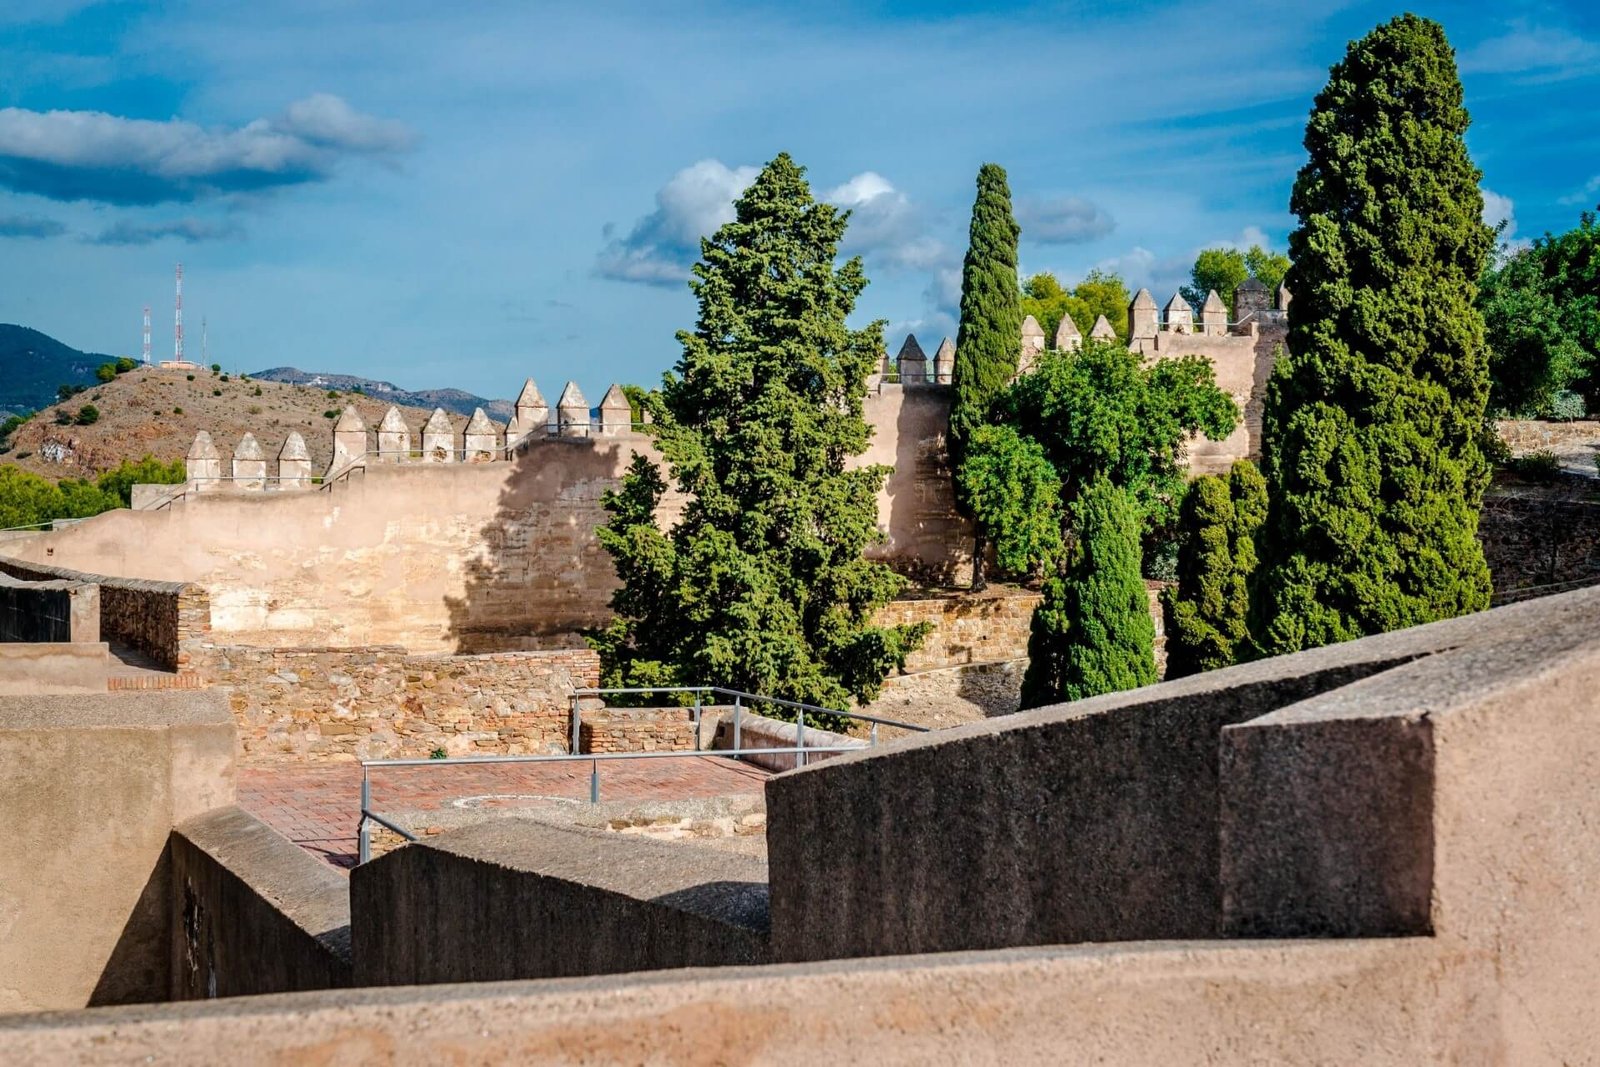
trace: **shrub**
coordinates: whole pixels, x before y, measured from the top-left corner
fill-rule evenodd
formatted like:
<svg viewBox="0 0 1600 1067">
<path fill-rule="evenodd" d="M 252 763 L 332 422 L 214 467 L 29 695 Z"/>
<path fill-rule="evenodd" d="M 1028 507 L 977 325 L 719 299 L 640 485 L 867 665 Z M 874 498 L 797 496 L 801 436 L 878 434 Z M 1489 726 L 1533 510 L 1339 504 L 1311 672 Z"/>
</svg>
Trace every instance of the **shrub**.
<svg viewBox="0 0 1600 1067">
<path fill-rule="evenodd" d="M 100 382 L 105 383 L 112 381 L 117 376 L 117 371 L 116 364 L 108 362 L 99 366 L 95 372 L 95 376 Z"/>
<path fill-rule="evenodd" d="M 219 389 L 213 389 L 212 394 L 213 396 L 218 397 L 222 396 L 222 391 Z"/>
<path fill-rule="evenodd" d="M 1512 459 L 1508 465 L 1510 470 L 1518 476 L 1531 481 L 1542 482 L 1554 481 L 1560 477 L 1562 470 L 1560 458 L 1550 449 L 1540 449 Z"/>
<path fill-rule="evenodd" d="M 58 409 L 55 414 L 54 423 L 59 426 L 71 425 L 73 421 L 73 415 L 64 409 Z"/>
<path fill-rule="evenodd" d="M 252 405 L 247 409 L 249 414 L 254 415 L 260 414 L 264 409 L 258 405 Z"/>
<path fill-rule="evenodd" d="M 118 375 L 130 372 L 136 369 L 138 365 L 133 359 L 126 357 L 122 357 L 115 361 L 115 371 Z"/>
<path fill-rule="evenodd" d="M 225 383 L 230 381 L 230 375 L 226 374 L 222 374 L 220 380 Z"/>
<path fill-rule="evenodd" d="M 213 363 L 210 368 L 214 376 L 221 373 L 221 368 L 219 363 Z"/>
<path fill-rule="evenodd" d="M 336 419 L 340 413 L 337 410 L 333 409 L 324 410 L 323 417 L 327 419 Z"/>
<path fill-rule="evenodd" d="M 263 395 L 262 389 L 258 384 L 253 391 L 253 395 L 258 397 Z"/>
<path fill-rule="evenodd" d="M 176 406 L 172 409 L 174 415 L 181 415 L 184 413 L 184 409 L 180 406 Z"/>
<path fill-rule="evenodd" d="M 91 425 L 97 422 L 101 416 L 99 411 L 93 404 L 84 404 L 78 411 L 75 418 L 76 424 L 83 426 Z"/>
<path fill-rule="evenodd" d="M 191 373 L 186 376 L 188 381 L 195 381 L 195 375 Z"/>
<path fill-rule="evenodd" d="M 445 748 L 441 747 L 436 747 L 429 752 L 429 759 L 436 760 L 443 760 L 448 758 L 448 754 Z"/>
</svg>

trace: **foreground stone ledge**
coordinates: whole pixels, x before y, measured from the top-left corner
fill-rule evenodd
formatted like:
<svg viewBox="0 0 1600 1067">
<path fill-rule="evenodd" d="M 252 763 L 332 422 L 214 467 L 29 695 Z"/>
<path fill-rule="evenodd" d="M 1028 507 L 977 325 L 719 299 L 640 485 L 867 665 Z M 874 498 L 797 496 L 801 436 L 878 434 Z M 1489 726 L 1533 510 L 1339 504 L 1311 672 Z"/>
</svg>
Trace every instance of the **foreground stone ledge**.
<svg viewBox="0 0 1600 1067">
<path fill-rule="evenodd" d="M 765 864 L 753 856 L 626 836 L 554 827 L 519 818 L 477 824 L 404 847 L 354 869 L 349 882 L 357 985 L 392 985 L 613 973 L 664 968 L 765 962 L 768 957 Z"/>
<path fill-rule="evenodd" d="M 1329 943 L 1156 943 L 1037 949 L 542 981 L 340 991 L 0 1019 L 0 1047 L 21 1060 L 120 1065 L 146 1056 L 167 1064 L 214 1063 L 219 1047 L 241 1064 L 295 1064 L 308 1062 L 634 1064 L 738 1063 L 1003 1064 L 1116 1063 L 1125 1065 L 1256 1062 L 1309 1064 L 1542 1063 L 1578 1048 L 1557 1034 L 1551 1044 L 1524 1042 L 1504 1014 L 1490 958 L 1441 955 L 1427 938 Z M 1529 1005 L 1536 1021 L 1562 1005 Z"/>
</svg>

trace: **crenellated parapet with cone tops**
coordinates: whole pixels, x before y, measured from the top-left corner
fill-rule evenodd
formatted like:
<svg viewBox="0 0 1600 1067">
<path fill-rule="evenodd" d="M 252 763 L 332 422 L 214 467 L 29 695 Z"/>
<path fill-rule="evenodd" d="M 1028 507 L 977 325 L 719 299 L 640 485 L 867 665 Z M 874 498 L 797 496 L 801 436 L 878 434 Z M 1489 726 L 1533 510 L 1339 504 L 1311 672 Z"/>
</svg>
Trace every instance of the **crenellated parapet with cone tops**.
<svg viewBox="0 0 1600 1067">
<path fill-rule="evenodd" d="M 307 491 L 374 464 L 479 464 L 507 462 L 537 445 L 643 436 L 623 388 L 613 383 L 596 409 L 591 410 L 575 382 L 567 382 L 553 413 L 531 378 L 518 396 L 512 421 L 502 427 L 479 407 L 459 432 L 443 408 L 436 408 L 421 426 L 409 426 L 400 408 L 390 405 L 374 431 L 351 404 L 342 409 L 332 429 L 332 462 L 318 475 L 313 473 L 311 454 L 300 432 L 289 432 L 272 462 L 254 434 L 245 433 L 226 462 L 211 433 L 200 430 L 186 455 L 187 489 L 194 491 Z"/>
</svg>

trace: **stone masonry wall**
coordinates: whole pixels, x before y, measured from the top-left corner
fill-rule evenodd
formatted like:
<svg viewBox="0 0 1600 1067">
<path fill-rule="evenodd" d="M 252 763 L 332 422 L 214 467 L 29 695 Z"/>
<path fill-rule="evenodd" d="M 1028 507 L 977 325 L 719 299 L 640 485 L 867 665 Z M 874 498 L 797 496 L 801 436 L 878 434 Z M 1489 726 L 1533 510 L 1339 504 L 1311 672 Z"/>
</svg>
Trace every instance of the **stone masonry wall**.
<svg viewBox="0 0 1600 1067">
<path fill-rule="evenodd" d="M 187 583 L 114 577 L 0 557 L 0 571 L 25 580 L 66 579 L 100 585 L 100 640 L 124 644 L 148 655 L 168 671 L 188 672 L 200 647 L 209 639 L 211 611 L 209 596 L 203 588 Z"/>
<path fill-rule="evenodd" d="M 256 765 L 286 762 L 332 762 L 371 758 L 422 758 L 441 747 L 452 756 L 490 753 L 515 754 L 568 751 L 570 713 L 568 696 L 574 689 L 598 685 L 599 657 L 590 650 L 533 651 L 462 656 L 410 654 L 394 646 L 359 648 L 266 648 L 221 645 L 211 650 L 206 672 L 212 683 L 229 690 L 244 764 Z"/>
<path fill-rule="evenodd" d="M 656 751 L 688 751 L 695 747 L 695 732 L 691 712 L 684 708 L 638 708 L 634 709 L 609 709 L 584 713 L 580 719 L 580 751 L 584 753 L 602 753 Z"/>
<path fill-rule="evenodd" d="M 989 593 L 978 595 L 955 594 L 893 601 L 878 612 L 874 621 L 880 625 L 901 625 L 929 622 L 935 626 L 921 648 L 909 657 L 904 671 L 911 673 L 965 664 L 1001 662 L 1026 656 L 1031 614 L 1041 598 L 1039 593 L 1015 587 L 991 586 Z"/>
<path fill-rule="evenodd" d="M 1579 498 L 1494 495 L 1486 498 L 1480 517 L 1479 535 L 1494 584 L 1494 603 L 1500 604 L 1600 581 L 1600 502 Z"/>
</svg>

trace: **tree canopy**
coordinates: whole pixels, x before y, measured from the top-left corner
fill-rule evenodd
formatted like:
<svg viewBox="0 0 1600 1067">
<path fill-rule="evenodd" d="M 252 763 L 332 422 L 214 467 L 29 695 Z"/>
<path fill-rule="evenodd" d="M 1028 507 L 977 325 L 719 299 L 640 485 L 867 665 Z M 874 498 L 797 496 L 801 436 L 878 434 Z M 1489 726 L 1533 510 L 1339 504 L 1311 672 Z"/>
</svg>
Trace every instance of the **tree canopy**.
<svg viewBox="0 0 1600 1067">
<path fill-rule="evenodd" d="M 1119 337 L 1125 341 L 1127 334 L 1127 310 L 1131 297 L 1124 281 L 1117 273 L 1094 269 L 1070 290 L 1064 289 L 1054 274 L 1046 272 L 1033 275 L 1023 283 L 1021 307 L 1023 315 L 1033 315 L 1041 325 L 1047 339 L 1053 339 L 1061 319 L 1070 314 L 1081 334 L 1087 337 L 1099 316 L 1104 315 Z"/>
<path fill-rule="evenodd" d="M 130 506 L 132 486 L 136 484 L 178 484 L 186 479 L 185 463 L 181 459 L 165 463 L 147 455 L 138 461 L 126 461 L 94 480 L 68 479 L 53 481 L 10 464 L 0 464 L 0 529 L 42 525 L 58 519 L 89 517 L 111 509 Z"/>
<path fill-rule="evenodd" d="M 1172 679 L 1233 664 L 1247 648 L 1248 584 L 1257 564 L 1253 537 L 1267 513 L 1266 483 L 1253 463 L 1242 459 L 1235 462 L 1227 478 L 1208 474 L 1190 482 L 1180 507 L 1177 581 L 1163 591 L 1167 657 L 1166 678 Z"/>
<path fill-rule="evenodd" d="M 1271 291 L 1275 291 L 1283 281 L 1290 264 L 1288 256 L 1270 251 L 1257 244 L 1244 251 L 1230 247 L 1207 248 L 1199 252 L 1191 271 L 1191 283 L 1180 288 L 1181 296 L 1199 310 L 1210 291 L 1215 291 L 1228 308 L 1231 317 L 1236 317 L 1234 296 L 1238 285 L 1250 277 L 1255 277 Z"/>
<path fill-rule="evenodd" d="M 1571 417 L 1581 412 L 1571 397 L 1581 398 L 1590 412 L 1600 411 L 1600 229 L 1594 212 L 1583 212 L 1577 226 L 1565 233 L 1538 238 L 1531 247 L 1513 252 L 1487 270 L 1482 279 L 1478 302 L 1486 321 L 1491 381 L 1490 408 L 1495 411 L 1526 417 Z"/>
<path fill-rule="evenodd" d="M 1287 351 L 1279 355 L 1264 410 L 1263 458 L 1270 502 L 1253 596 L 1252 638 L 1264 653 L 1277 654 L 1449 617 L 1487 607 L 1491 582 L 1475 532 L 1489 469 L 1479 445 L 1489 387 L 1483 318 L 1473 304 L 1494 236 L 1482 221 L 1481 176 L 1462 139 L 1469 122 L 1451 48 L 1438 23 L 1404 14 L 1352 43 L 1316 99 L 1304 139 L 1309 158 L 1296 179 L 1290 206 L 1300 221 L 1290 238 L 1292 265 L 1286 282 L 1295 295 Z"/>
<path fill-rule="evenodd" d="M 657 524 L 668 482 L 654 462 L 636 455 L 620 487 L 604 497 L 610 520 L 598 532 L 622 583 L 611 601 L 617 618 L 588 637 L 601 654 L 605 685 L 718 684 L 839 709 L 876 695 L 884 678 L 919 643 L 925 628 L 873 626 L 872 614 L 902 588 L 903 580 L 861 553 L 878 536 L 876 496 L 885 468 L 847 468 L 847 461 L 865 449 L 870 431 L 863 416 L 865 383 L 883 348 L 881 322 L 853 331 L 845 323 L 867 281 L 858 258 L 835 263 L 847 216 L 813 197 L 802 170 L 784 153 L 768 164 L 734 204 L 735 218 L 703 242 L 690 286 L 700 306 L 695 328 L 678 334 L 683 353 L 659 390 L 642 396 L 672 481 L 685 500 L 681 518 L 665 532 Z"/>
<path fill-rule="evenodd" d="M 969 243 L 963 265 L 959 324 L 952 380 L 953 397 L 950 419 L 949 447 L 952 464 L 959 466 L 972 432 L 988 420 L 989 405 L 1017 373 L 1020 356 L 1021 313 L 1017 283 L 1017 244 L 1020 230 L 1014 218 L 1006 172 L 996 164 L 986 163 L 978 170 L 976 195 L 969 228 Z"/>
</svg>

